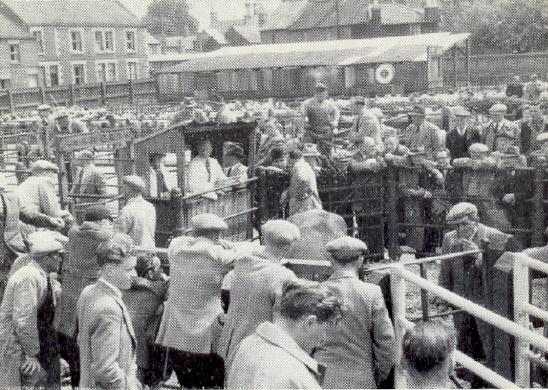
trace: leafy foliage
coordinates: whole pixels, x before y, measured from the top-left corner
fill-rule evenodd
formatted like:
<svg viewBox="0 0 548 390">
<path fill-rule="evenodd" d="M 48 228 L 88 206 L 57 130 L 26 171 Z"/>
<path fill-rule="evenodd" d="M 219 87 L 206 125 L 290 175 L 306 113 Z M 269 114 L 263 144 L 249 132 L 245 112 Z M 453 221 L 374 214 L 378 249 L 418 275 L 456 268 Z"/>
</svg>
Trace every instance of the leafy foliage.
<svg viewBox="0 0 548 390">
<path fill-rule="evenodd" d="M 186 0 L 154 0 L 148 7 L 147 13 L 144 18 L 143 21 L 148 31 L 153 35 L 180 36 L 195 35 L 198 31 L 199 24 L 198 20 L 189 14 L 189 7 Z"/>
</svg>

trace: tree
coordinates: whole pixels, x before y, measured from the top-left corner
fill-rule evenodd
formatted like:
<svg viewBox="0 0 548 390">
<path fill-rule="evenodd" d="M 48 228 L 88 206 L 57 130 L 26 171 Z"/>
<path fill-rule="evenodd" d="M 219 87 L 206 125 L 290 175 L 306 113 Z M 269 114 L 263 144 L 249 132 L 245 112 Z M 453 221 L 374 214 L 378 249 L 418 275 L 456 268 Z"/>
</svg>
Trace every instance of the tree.
<svg viewBox="0 0 548 390">
<path fill-rule="evenodd" d="M 148 6 L 147 13 L 142 21 L 151 35 L 181 36 L 194 35 L 198 32 L 199 23 L 189 12 L 189 7 L 186 0 L 155 0 Z"/>
</svg>

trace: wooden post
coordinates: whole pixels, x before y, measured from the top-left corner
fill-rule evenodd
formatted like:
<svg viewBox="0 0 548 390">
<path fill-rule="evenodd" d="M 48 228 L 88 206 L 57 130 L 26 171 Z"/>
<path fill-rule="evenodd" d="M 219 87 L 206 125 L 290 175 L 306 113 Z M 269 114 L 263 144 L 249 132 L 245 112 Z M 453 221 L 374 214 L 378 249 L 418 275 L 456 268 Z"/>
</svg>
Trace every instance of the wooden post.
<svg viewBox="0 0 548 390">
<path fill-rule="evenodd" d="M 65 197 L 65 188 L 68 188 L 68 182 L 65 186 L 66 178 L 66 170 L 64 156 L 63 152 L 57 144 L 56 153 L 56 157 L 58 168 L 58 181 L 59 195 L 60 205 L 63 210 L 66 206 Z"/>
<path fill-rule="evenodd" d="M 134 93 L 133 82 L 131 78 L 128 81 L 128 86 L 129 100 L 130 104 L 132 104 L 133 105 L 135 101 L 134 97 Z"/>
<path fill-rule="evenodd" d="M 517 324 L 522 326 L 527 329 L 529 326 L 529 316 L 525 307 L 529 302 L 529 268 L 515 257 L 513 265 L 513 285 L 514 295 L 513 299 L 514 305 L 514 320 Z M 526 340 L 517 338 L 515 342 L 515 382 L 519 387 L 530 388 L 530 363 L 527 355 L 530 348 L 529 344 Z"/>
<path fill-rule="evenodd" d="M 9 103 L 11 113 L 12 112 L 14 112 L 16 107 L 15 106 L 14 98 L 13 97 L 13 93 L 11 89 L 8 89 L 7 91 Z"/>
<path fill-rule="evenodd" d="M 46 102 L 46 97 L 45 88 L 42 86 L 39 87 L 40 94 L 41 104 L 45 104 Z"/>
<path fill-rule="evenodd" d="M 545 228 L 544 223 L 544 180 L 546 168 L 544 164 L 539 162 L 536 166 L 534 180 L 535 190 L 533 198 L 532 209 L 532 246 L 540 246 L 544 245 Z"/>
<path fill-rule="evenodd" d="M 403 265 L 395 265 L 390 275 L 390 281 L 392 301 L 392 309 L 395 335 L 396 355 L 395 362 L 400 362 L 402 357 L 402 350 L 404 331 L 401 321 L 406 319 L 406 284 L 401 272 L 404 268 Z M 397 364 L 395 369 L 394 388 L 403 389 L 407 387 L 405 377 L 402 372 L 400 364 Z"/>
<path fill-rule="evenodd" d="M 457 65 L 457 50 L 455 45 L 452 49 L 453 67 L 453 84 L 454 88 L 457 88 L 458 84 Z"/>
<path fill-rule="evenodd" d="M 386 205 L 387 223 L 388 221 L 387 230 L 388 246 L 389 256 L 391 261 L 398 261 L 400 256 L 398 239 L 399 235 L 398 218 L 398 210 L 397 206 L 398 200 L 398 191 L 396 177 L 396 172 L 394 166 L 389 166 L 386 171 L 387 179 L 386 181 L 387 185 L 387 200 Z"/>
<path fill-rule="evenodd" d="M 104 82 L 101 82 L 100 87 L 100 95 L 99 104 L 102 106 L 104 106 L 106 102 L 105 100 L 106 98 L 106 86 Z"/>
<path fill-rule="evenodd" d="M 471 84 L 471 75 L 470 70 L 471 66 L 470 49 L 470 39 L 466 39 L 465 44 L 465 63 L 466 81 L 468 88 Z"/>
</svg>

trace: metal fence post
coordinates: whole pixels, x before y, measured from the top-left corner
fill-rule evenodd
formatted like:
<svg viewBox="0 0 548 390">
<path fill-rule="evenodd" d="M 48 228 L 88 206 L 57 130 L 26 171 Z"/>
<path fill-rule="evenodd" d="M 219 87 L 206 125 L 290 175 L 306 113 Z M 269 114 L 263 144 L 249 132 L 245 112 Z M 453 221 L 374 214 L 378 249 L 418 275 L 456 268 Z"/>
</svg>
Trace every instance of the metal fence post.
<svg viewBox="0 0 548 390">
<path fill-rule="evenodd" d="M 10 109 L 11 112 L 14 112 L 15 110 L 15 104 L 12 90 L 10 89 L 8 89 L 7 92 Z"/>
<path fill-rule="evenodd" d="M 529 316 L 525 307 L 529 302 L 529 268 L 517 259 L 514 259 L 513 268 L 514 321 L 519 325 L 527 329 L 529 328 Z M 528 354 L 530 347 L 528 342 L 523 339 L 515 338 L 515 383 L 520 387 L 530 388 L 530 364 Z"/>
<path fill-rule="evenodd" d="M 133 85 L 133 81 L 130 77 L 130 79 L 128 79 L 128 86 L 129 100 L 130 104 L 132 104 L 133 105 L 135 100 L 134 97 L 134 90 Z"/>
<path fill-rule="evenodd" d="M 400 255 L 399 250 L 398 235 L 399 237 L 398 218 L 398 193 L 395 168 L 393 166 L 389 166 L 386 171 L 387 177 L 386 183 L 387 183 L 386 189 L 387 197 L 386 207 L 387 221 L 387 231 L 389 258 L 393 261 L 397 261 Z"/>
<path fill-rule="evenodd" d="M 532 222 L 531 220 L 532 228 L 532 246 L 540 246 L 544 245 L 545 228 L 544 221 L 544 182 L 546 166 L 542 163 L 540 163 L 536 166 L 534 180 L 535 190 L 533 199 L 532 212 Z"/>
<path fill-rule="evenodd" d="M 402 275 L 402 273 L 404 266 L 400 264 L 395 264 L 391 270 L 390 281 L 392 300 L 392 309 L 395 335 L 396 351 L 396 365 L 394 373 L 394 385 L 396 389 L 402 389 L 406 388 L 406 381 L 402 371 L 401 363 L 402 354 L 403 338 L 405 331 L 402 321 L 406 319 L 406 289 L 405 280 Z"/>
<path fill-rule="evenodd" d="M 99 103 L 101 106 L 105 105 L 106 101 L 105 102 L 106 96 L 106 86 L 104 82 L 101 82 L 100 87 L 100 99 Z"/>
</svg>

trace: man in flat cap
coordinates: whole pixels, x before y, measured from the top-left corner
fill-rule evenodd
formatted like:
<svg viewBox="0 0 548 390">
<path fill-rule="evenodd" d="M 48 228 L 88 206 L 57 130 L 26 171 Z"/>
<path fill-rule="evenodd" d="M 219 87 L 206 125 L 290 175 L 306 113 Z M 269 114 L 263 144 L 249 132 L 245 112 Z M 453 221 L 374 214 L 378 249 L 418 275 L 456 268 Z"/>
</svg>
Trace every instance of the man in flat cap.
<svg viewBox="0 0 548 390">
<path fill-rule="evenodd" d="M 144 199 L 143 195 L 145 191 L 145 184 L 141 177 L 133 175 L 123 177 L 122 183 L 123 185 L 122 190 L 126 203 L 115 222 L 115 230 L 122 233 L 128 234 L 133 240 L 135 245 L 140 247 L 155 248 L 156 210 L 154 205 Z"/>
<path fill-rule="evenodd" d="M 483 132 L 482 142 L 488 147 L 491 152 L 497 151 L 502 152 L 510 146 L 517 146 L 521 148 L 520 129 L 517 124 L 506 119 L 505 117 L 507 113 L 507 106 L 501 103 L 497 103 L 489 109 L 489 114 L 491 118 L 491 122 L 486 127 Z"/>
<path fill-rule="evenodd" d="M 242 340 L 253 333 L 258 325 L 265 321 L 272 321 L 274 304 L 281 293 L 283 284 L 297 279 L 294 273 L 281 264 L 283 260 L 288 258 L 289 253 L 292 243 L 300 237 L 299 229 L 291 223 L 283 220 L 270 220 L 261 227 L 263 242 L 264 246 L 251 255 L 246 257 L 235 263 L 234 272 L 230 292 L 230 303 L 225 324 L 222 331 L 219 350 L 225 360 L 225 371 L 228 372 L 237 348 Z"/>
<path fill-rule="evenodd" d="M 340 115 L 340 111 L 334 102 L 328 98 L 328 93 L 327 86 L 319 82 L 314 89 L 314 96 L 303 103 L 302 109 L 305 119 L 308 120 L 308 127 L 305 133 L 303 141 L 317 144 L 321 154 L 330 158 L 334 131 L 338 126 Z"/>
<path fill-rule="evenodd" d="M 228 227 L 224 220 L 214 214 L 200 214 L 191 218 L 192 237 L 183 236 L 173 239 L 168 250 L 168 258 L 170 265 L 170 279 L 169 296 L 166 302 L 156 342 L 169 350 L 168 365 L 172 367 L 176 374 L 180 385 L 187 388 L 204 388 L 222 387 L 224 380 L 224 366 L 222 358 L 212 352 L 212 341 L 211 326 L 221 312 L 221 286 L 223 278 L 230 270 L 238 254 L 232 245 L 221 239 L 222 234 Z"/>
<path fill-rule="evenodd" d="M 470 122 L 471 113 L 468 110 L 461 106 L 457 106 L 452 109 L 452 113 L 454 117 L 454 125 L 451 130 L 447 133 L 446 140 L 446 147 L 449 151 L 452 159 L 465 157 L 469 157 L 468 150 L 471 144 L 480 142 L 480 132 L 478 128 Z"/>
<path fill-rule="evenodd" d="M 37 217 L 41 215 L 47 216 L 49 220 L 49 226 L 45 226 L 54 229 L 63 229 L 68 224 L 72 224 L 72 217 L 69 212 L 60 208 L 60 201 L 57 195 L 55 185 L 57 178 L 58 166 L 46 160 L 38 160 L 31 165 L 31 176 L 18 186 L 17 190 L 21 212 L 31 218 Z M 23 234 L 25 238 L 29 233 L 42 226 L 26 224 L 23 229 Z"/>
<path fill-rule="evenodd" d="M 333 273 L 324 284 L 342 298 L 342 302 L 347 311 L 336 327 L 328 329 L 327 342 L 319 347 L 313 357 L 326 367 L 323 386 L 327 388 L 375 388 L 388 377 L 395 363 L 395 349 L 394 330 L 379 286 L 359 281 L 358 272 L 363 264 L 364 256 L 367 252 L 367 246 L 360 240 L 347 236 L 328 242 L 326 249 L 331 255 Z"/>
<path fill-rule="evenodd" d="M 72 183 L 72 188 L 71 193 L 74 195 L 83 195 L 81 198 L 77 197 L 72 198 L 75 204 L 76 214 L 80 216 L 80 220 L 86 210 L 78 206 L 78 203 L 87 203 L 96 201 L 98 199 L 86 198 L 86 195 L 99 196 L 106 196 L 107 194 L 105 175 L 101 172 L 94 163 L 95 156 L 93 151 L 89 150 L 84 150 L 76 154 L 78 166 L 75 183 Z"/>
<path fill-rule="evenodd" d="M 424 107 L 417 106 L 409 114 L 412 123 L 406 128 L 400 140 L 402 144 L 411 149 L 416 149 L 420 147 L 424 147 L 426 158 L 433 159 L 436 153 L 443 148 L 443 143 L 440 137 L 441 130 L 434 124 L 426 120 L 426 112 Z"/>
<path fill-rule="evenodd" d="M 52 322 L 53 318 L 54 298 L 53 285 L 56 281 L 50 280 L 49 273 L 57 272 L 61 261 L 61 254 L 64 250 L 63 246 L 50 234 L 42 232 L 36 232 L 27 237 L 30 251 L 30 261 L 11 275 L 8 281 L 0 310 L 0 378 L 0 388 L 20 388 L 24 385 L 33 387 L 41 385 L 47 388 L 60 388 L 60 377 L 58 347 Z"/>
<path fill-rule="evenodd" d="M 96 260 L 100 269 L 99 279 L 93 284 L 86 287 L 82 292 L 77 303 L 78 331 L 78 339 L 80 362 L 80 379 L 79 388 L 84 389 L 92 388 L 105 389 L 140 389 L 136 376 L 135 352 L 136 340 L 130 316 L 126 306 L 122 299 L 122 291 L 130 288 L 135 272 L 136 259 L 131 254 L 133 247 L 133 242 L 129 236 L 117 233 L 113 235 L 110 239 L 101 243 L 96 250 Z"/>
<path fill-rule="evenodd" d="M 354 121 L 351 130 L 350 137 L 354 136 L 362 138 L 367 137 L 372 138 L 379 151 L 382 151 L 384 146 L 382 138 L 382 133 L 381 124 L 378 117 L 366 109 L 366 103 L 364 98 L 357 97 L 354 102 L 356 112 Z"/>
<path fill-rule="evenodd" d="M 37 124 L 36 133 L 40 140 L 39 145 L 40 143 L 41 153 L 44 157 L 44 158 L 49 159 L 52 155 L 50 147 L 50 137 L 54 134 L 55 124 L 55 119 L 53 116 L 53 111 L 51 106 L 47 104 L 42 104 L 37 108 L 40 119 Z"/>
<path fill-rule="evenodd" d="M 110 210 L 104 205 L 95 205 L 90 207 L 84 212 L 83 223 L 74 225 L 68 233 L 67 256 L 63 264 L 61 272 L 63 283 L 63 288 L 56 309 L 54 324 L 58 333 L 61 355 L 68 363 L 70 368 L 72 388 L 78 387 L 80 378 L 79 371 L 79 360 L 78 347 L 76 339 L 77 329 L 76 307 L 78 298 L 85 287 L 94 283 L 98 277 L 99 266 L 96 261 L 96 250 L 100 244 L 110 239 L 114 233 L 113 228 L 113 216 Z"/>
<path fill-rule="evenodd" d="M 493 311 L 493 299 L 496 289 L 493 285 L 493 268 L 496 262 L 503 253 L 508 251 L 512 252 L 519 251 L 520 245 L 513 237 L 498 230 L 480 223 L 477 207 L 473 203 L 461 202 L 452 207 L 446 217 L 447 221 L 454 229 L 445 234 L 442 245 L 443 254 L 465 251 L 483 250 L 483 252 L 441 262 L 439 285 L 461 296 L 487 308 Z M 494 358 L 493 353 L 494 337 L 493 328 L 465 312 L 454 314 L 455 326 L 458 332 L 458 349 L 476 360 L 485 361 L 487 366 L 493 368 Z M 474 376 L 472 383 L 472 388 L 482 387 L 482 380 Z"/>
</svg>

